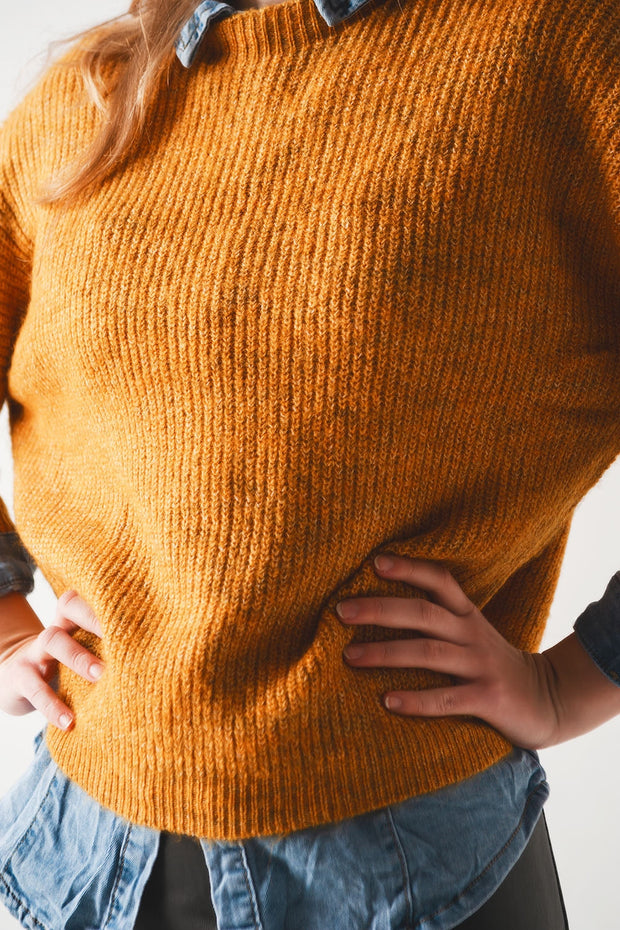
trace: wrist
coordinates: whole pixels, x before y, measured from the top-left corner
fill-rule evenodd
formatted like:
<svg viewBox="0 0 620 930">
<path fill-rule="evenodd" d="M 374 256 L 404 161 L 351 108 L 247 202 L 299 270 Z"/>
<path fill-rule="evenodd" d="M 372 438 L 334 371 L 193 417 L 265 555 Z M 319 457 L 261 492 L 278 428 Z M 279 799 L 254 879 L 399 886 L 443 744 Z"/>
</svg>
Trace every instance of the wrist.
<svg viewBox="0 0 620 930">
<path fill-rule="evenodd" d="M 592 730 L 620 713 L 620 686 L 611 681 L 598 667 L 574 633 L 542 653 L 547 668 L 549 692 L 554 705 L 557 723 L 555 731 L 544 745 L 551 746 L 569 740 Z"/>
</svg>

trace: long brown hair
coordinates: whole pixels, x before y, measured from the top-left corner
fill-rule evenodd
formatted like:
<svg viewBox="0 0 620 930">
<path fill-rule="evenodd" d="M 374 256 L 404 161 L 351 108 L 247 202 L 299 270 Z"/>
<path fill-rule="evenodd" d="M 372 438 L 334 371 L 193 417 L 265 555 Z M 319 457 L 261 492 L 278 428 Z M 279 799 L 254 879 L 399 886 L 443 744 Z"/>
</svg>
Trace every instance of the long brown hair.
<svg viewBox="0 0 620 930">
<path fill-rule="evenodd" d="M 128 12 L 51 44 L 50 49 L 68 43 L 80 42 L 75 57 L 70 58 L 70 66 L 78 68 L 89 96 L 102 115 L 101 126 L 91 143 L 75 162 L 64 166 L 44 183 L 37 198 L 38 204 L 49 204 L 62 200 L 73 200 L 87 187 L 103 179 L 131 149 L 141 135 L 149 105 L 175 58 L 174 44 L 184 23 L 197 6 L 196 0 L 132 0 Z M 116 75 L 111 87 L 106 79 L 112 71 Z"/>
</svg>

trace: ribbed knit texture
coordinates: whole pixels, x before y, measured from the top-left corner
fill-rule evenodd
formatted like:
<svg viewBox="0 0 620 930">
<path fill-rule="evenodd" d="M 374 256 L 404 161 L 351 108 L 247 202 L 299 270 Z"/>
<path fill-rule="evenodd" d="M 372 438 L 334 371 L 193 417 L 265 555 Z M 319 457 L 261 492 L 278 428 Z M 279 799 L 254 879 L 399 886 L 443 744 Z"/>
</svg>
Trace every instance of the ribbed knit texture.
<svg viewBox="0 0 620 930">
<path fill-rule="evenodd" d="M 59 692 L 76 713 L 75 729 L 67 733 L 50 726 L 46 743 L 61 769 L 101 803 L 141 825 L 221 839 L 289 831 L 356 815 L 464 779 L 503 757 L 511 747 L 492 727 L 471 718 L 416 719 L 390 714 L 379 701 L 386 689 L 431 687 L 451 679 L 425 671 L 349 668 L 340 655 L 346 642 L 412 636 L 377 626 L 349 629 L 336 618 L 336 601 L 354 595 L 421 596 L 411 586 L 379 579 L 371 563 L 376 552 L 390 551 L 442 561 L 508 640 L 526 651 L 539 648 L 574 508 L 620 452 L 619 9 L 615 0 L 372 0 L 348 20 L 329 28 L 310 0 L 244 11 L 211 26 L 192 70 L 176 65 L 152 113 L 139 151 L 87 198 L 69 208 L 33 206 L 36 183 L 83 148 L 99 119 L 74 70 L 50 68 L 4 124 L 1 152 L 0 361 L 8 382 L 15 467 L 15 527 L 57 594 L 75 587 L 100 617 L 104 638 L 79 630 L 74 636 L 106 660 L 105 676 L 93 685 L 61 665 Z M 14 528 L 4 512 L 0 530 Z"/>
</svg>

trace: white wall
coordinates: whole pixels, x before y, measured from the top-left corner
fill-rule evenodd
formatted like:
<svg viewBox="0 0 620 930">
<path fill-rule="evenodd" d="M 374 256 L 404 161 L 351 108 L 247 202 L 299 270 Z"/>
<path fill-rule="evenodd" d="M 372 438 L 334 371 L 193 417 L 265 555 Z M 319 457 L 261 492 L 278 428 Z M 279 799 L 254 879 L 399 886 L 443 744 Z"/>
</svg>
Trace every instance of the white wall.
<svg viewBox="0 0 620 930">
<path fill-rule="evenodd" d="M 540 753 L 552 788 L 546 810 L 572 930 L 617 930 L 620 926 L 614 886 L 619 867 L 620 829 L 620 807 L 617 803 L 620 765 L 620 717 L 588 735 Z M 573 621 L 588 603 L 600 597 L 610 577 L 620 566 L 620 461 L 613 466 L 579 506 L 573 524 L 571 536 L 543 647 L 551 645 L 570 633 Z M 95 6 L 77 0 L 27 0 L 0 15 L 3 50 L 0 60 L 0 119 L 4 117 L 23 95 L 41 60 L 32 58 L 46 48 L 47 41 L 122 12 L 128 4 L 121 0 L 100 0 Z M 43 726 L 43 717 L 37 712 L 16 719 L 0 713 L 0 795 L 25 770 L 31 758 L 33 735 Z M 11 461 L 5 409 L 0 420 L 0 494 L 11 501 Z M 52 621 L 55 598 L 46 582 L 37 571 L 36 588 L 30 600 L 45 625 Z M 18 926 L 0 904 L 0 930 L 9 930 Z"/>
</svg>

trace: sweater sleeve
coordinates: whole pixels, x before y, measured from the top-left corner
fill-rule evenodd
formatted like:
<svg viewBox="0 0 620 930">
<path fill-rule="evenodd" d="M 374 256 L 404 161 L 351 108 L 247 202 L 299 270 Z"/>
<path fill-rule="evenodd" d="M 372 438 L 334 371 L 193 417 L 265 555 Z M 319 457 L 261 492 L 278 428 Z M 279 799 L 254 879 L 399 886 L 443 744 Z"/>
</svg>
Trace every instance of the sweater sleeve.
<svg viewBox="0 0 620 930">
<path fill-rule="evenodd" d="M 554 36 L 550 47 L 545 46 L 545 68 L 549 68 L 549 82 L 546 87 L 541 129 L 552 134 L 550 149 L 554 156 L 553 170 L 563 178 L 562 195 L 553 203 L 554 219 L 565 242 L 566 260 L 571 262 L 577 276 L 585 266 L 596 271 L 598 295 L 606 305 L 620 309 L 620 4 L 615 0 L 583 0 L 578 17 L 556 18 L 545 24 Z M 618 327 L 617 312 L 609 325 Z"/>
<path fill-rule="evenodd" d="M 569 203 L 564 215 L 572 218 L 576 255 L 588 251 L 594 256 L 606 256 L 606 261 L 599 260 L 597 281 L 600 291 L 609 294 L 608 306 L 617 309 L 609 323 L 610 332 L 618 331 L 620 304 L 620 5 L 614 0 L 587 0 L 579 17 L 567 31 L 561 57 L 565 79 L 562 94 L 570 115 L 564 146 L 570 143 L 574 178 L 570 183 L 583 185 L 586 193 L 573 201 L 587 205 L 571 216 Z M 573 628 L 580 642 L 597 666 L 611 681 L 620 686 L 620 570 L 613 575 L 600 599 L 591 603 L 575 620 Z"/>
<path fill-rule="evenodd" d="M 16 112 L 0 126 L 0 407 L 6 401 L 8 393 L 8 376 L 13 348 L 19 328 L 29 302 L 32 252 L 31 241 L 26 231 L 27 199 L 23 193 L 23 181 L 26 171 L 19 157 L 19 133 L 22 122 Z M 16 589 L 28 593 L 32 588 L 32 574 L 34 562 L 22 544 L 4 501 L 0 497 L 0 596 Z"/>
</svg>

